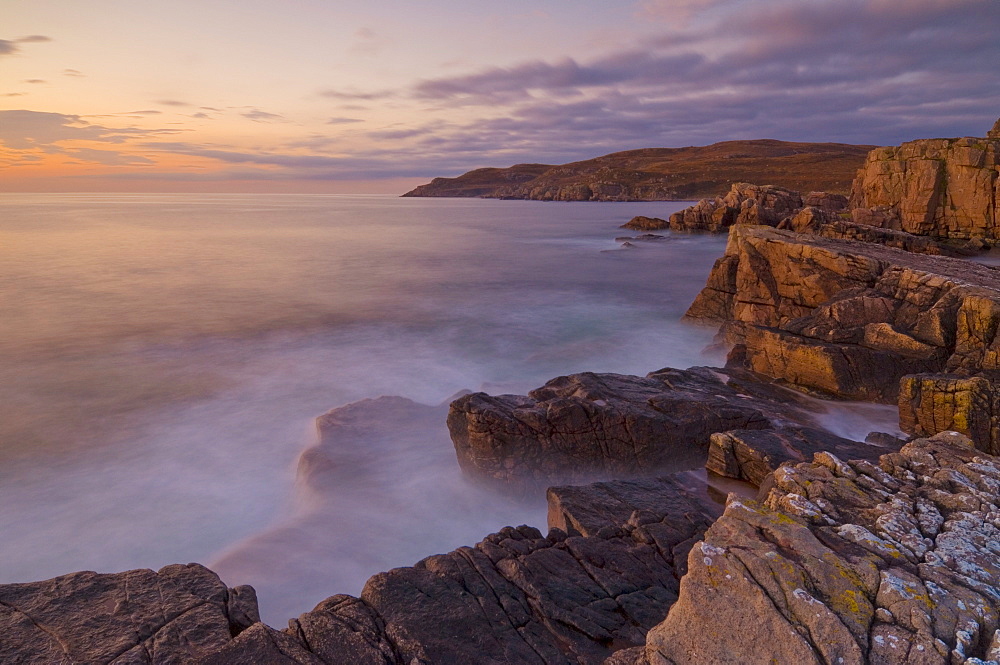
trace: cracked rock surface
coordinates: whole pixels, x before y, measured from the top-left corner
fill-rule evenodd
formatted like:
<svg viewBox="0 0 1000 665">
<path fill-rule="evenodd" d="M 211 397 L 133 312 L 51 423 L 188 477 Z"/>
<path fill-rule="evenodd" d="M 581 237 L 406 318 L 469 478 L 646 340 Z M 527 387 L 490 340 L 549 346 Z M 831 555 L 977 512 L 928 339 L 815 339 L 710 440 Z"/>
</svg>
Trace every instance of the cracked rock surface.
<svg viewBox="0 0 1000 665">
<path fill-rule="evenodd" d="M 763 663 L 979 665 L 1000 660 L 1000 459 L 977 452 L 966 437 L 953 432 L 911 442 L 898 452 L 884 455 L 878 465 L 863 461 L 845 462 L 827 453 L 819 453 L 813 462 L 782 466 L 774 475 L 774 485 L 760 503 L 731 497 L 724 513 L 691 550 L 679 597 L 665 620 L 648 634 L 646 648 L 618 654 L 616 663 L 684 664 Z"/>
<path fill-rule="evenodd" d="M 250 586 L 228 589 L 213 572 L 197 564 L 167 566 L 158 571 L 136 570 L 113 574 L 79 572 L 40 582 L 0 585 L 0 662 L 25 664 L 92 663 L 160 665 L 189 663 L 224 646 L 243 630 L 259 620 L 255 592 Z"/>
<path fill-rule="evenodd" d="M 575 483 L 699 468 L 705 464 L 710 434 L 735 429 L 767 429 L 791 421 L 808 424 L 811 417 L 797 403 L 793 392 L 771 386 L 739 370 L 727 371 L 696 367 L 687 370 L 663 369 L 643 377 L 614 374 L 583 373 L 556 378 L 525 396 L 475 393 L 452 402 L 447 422 L 461 467 L 466 474 L 499 487 L 516 491 L 557 483 Z"/>
<path fill-rule="evenodd" d="M 850 399 L 896 402 L 903 375 L 950 372 L 964 377 L 1000 371 L 1000 337 L 1000 272 L 982 265 L 952 258 L 914 254 L 882 246 L 822 238 L 763 227 L 733 227 L 725 255 L 717 261 L 706 286 L 686 313 L 689 319 L 723 322 L 725 339 L 735 347 L 733 361 L 758 373 L 829 395 Z"/>
</svg>

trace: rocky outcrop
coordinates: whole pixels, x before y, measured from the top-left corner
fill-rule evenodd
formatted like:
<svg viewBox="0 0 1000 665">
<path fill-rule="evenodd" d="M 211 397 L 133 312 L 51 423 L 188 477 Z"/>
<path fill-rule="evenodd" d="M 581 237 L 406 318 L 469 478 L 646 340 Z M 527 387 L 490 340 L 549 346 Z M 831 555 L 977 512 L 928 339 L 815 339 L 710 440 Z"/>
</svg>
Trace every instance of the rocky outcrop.
<svg viewBox="0 0 1000 665">
<path fill-rule="evenodd" d="M 785 462 L 800 462 L 811 460 L 816 453 L 828 452 L 844 459 L 860 459 L 877 462 L 880 456 L 899 447 L 852 441 L 817 428 L 801 427 L 783 427 L 770 430 L 735 430 L 712 434 L 706 467 L 712 473 L 731 478 L 744 480 L 759 488 L 769 475 Z"/>
<path fill-rule="evenodd" d="M 644 231 L 659 230 L 669 228 L 669 222 L 660 218 L 643 216 L 635 216 L 628 222 L 619 228 Z"/>
<path fill-rule="evenodd" d="M 664 369 L 643 377 L 612 374 L 581 373 L 554 379 L 526 396 L 474 393 L 452 402 L 447 422 L 460 465 L 467 475 L 514 492 L 560 482 L 580 482 L 698 468 L 705 462 L 710 434 L 733 429 L 765 429 L 793 419 L 809 423 L 808 413 L 796 407 L 790 393 L 768 386 L 736 370 L 727 374 L 707 367 L 684 370 Z"/>
<path fill-rule="evenodd" d="M 918 436 L 927 436 L 946 431 L 957 431 L 970 437 L 980 449 L 994 455 L 1000 455 L 1000 391 L 992 380 L 982 376 L 961 376 L 945 374 L 920 374 L 903 377 L 900 388 L 899 403 L 900 426 L 903 431 Z"/>
<path fill-rule="evenodd" d="M 845 462 L 824 452 L 814 462 L 782 467 L 774 475 L 774 486 L 760 503 L 731 497 L 724 514 L 691 550 L 679 597 L 664 621 L 649 632 L 644 650 L 632 649 L 611 662 L 649 665 L 718 663 L 975 664 L 1000 659 L 1000 589 L 1000 531 L 995 523 L 1000 512 L 1000 459 L 979 454 L 964 436 L 952 433 L 910 442 L 898 452 L 883 456 L 879 465 L 866 462 Z"/>
<path fill-rule="evenodd" d="M 986 138 L 929 139 L 908 142 L 899 146 L 880 148 L 872 151 L 855 179 L 851 200 L 855 208 L 884 207 L 894 212 L 903 230 L 913 234 L 944 238 L 981 238 L 992 240 L 1000 238 L 1000 201 L 998 177 L 1000 170 L 1000 137 L 993 129 Z"/>
<path fill-rule="evenodd" d="M 907 374 L 952 372 L 966 377 L 1000 370 L 1000 356 L 992 350 L 1000 323 L 1000 271 L 958 259 L 914 254 L 882 246 L 802 235 L 774 229 L 750 226 L 733 228 L 725 255 L 716 262 L 707 284 L 686 313 L 690 319 L 723 322 L 726 341 L 735 345 L 732 361 L 764 375 L 825 394 L 844 398 L 896 402 L 901 378 Z"/>
<path fill-rule="evenodd" d="M 79 572 L 40 582 L 0 585 L 0 662 L 47 665 L 54 663 L 174 664 L 188 663 L 218 650 L 259 619 L 255 591 L 247 586 L 228 589 L 213 572 L 197 564 L 167 566 L 158 571 L 136 570 L 113 574 Z"/>
<path fill-rule="evenodd" d="M 726 195 L 712 200 L 704 199 L 694 206 L 672 214 L 670 218 L 670 229 L 677 231 L 698 231 L 721 232 L 725 231 L 734 224 L 760 224 L 775 226 L 803 208 L 803 197 L 797 192 L 771 185 L 755 185 L 747 183 L 735 183 Z M 819 200 L 823 195 L 816 193 L 814 197 Z M 824 201 L 834 201 L 831 198 Z"/>
</svg>

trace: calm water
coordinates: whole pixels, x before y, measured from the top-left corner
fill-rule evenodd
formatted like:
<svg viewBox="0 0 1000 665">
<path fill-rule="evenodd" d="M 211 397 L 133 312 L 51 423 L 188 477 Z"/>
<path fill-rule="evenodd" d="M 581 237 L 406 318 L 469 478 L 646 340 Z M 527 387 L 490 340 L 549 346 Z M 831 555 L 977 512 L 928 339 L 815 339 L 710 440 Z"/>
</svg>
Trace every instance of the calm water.
<svg viewBox="0 0 1000 665">
<path fill-rule="evenodd" d="M 718 361 L 698 354 L 709 334 L 676 323 L 724 248 L 724 238 L 678 236 L 619 250 L 619 225 L 638 213 L 663 217 L 685 204 L 550 204 L 535 202 L 256 195 L 4 195 L 0 200 L 0 503 L 0 582 L 37 580 L 80 569 L 114 571 L 192 561 L 209 563 L 230 583 L 257 586 L 266 620 L 277 626 L 334 592 L 357 593 L 369 574 L 475 541 L 506 523 L 545 525 L 542 502 L 524 505 L 484 495 L 462 481 L 444 428 L 409 433 L 371 448 L 381 471 L 368 488 L 334 487 L 318 500 L 296 489 L 297 456 L 315 441 L 313 418 L 331 408 L 370 396 L 399 395 L 433 405 L 462 389 L 520 393 L 560 374 L 584 370 L 644 373 L 658 368 Z"/>
</svg>

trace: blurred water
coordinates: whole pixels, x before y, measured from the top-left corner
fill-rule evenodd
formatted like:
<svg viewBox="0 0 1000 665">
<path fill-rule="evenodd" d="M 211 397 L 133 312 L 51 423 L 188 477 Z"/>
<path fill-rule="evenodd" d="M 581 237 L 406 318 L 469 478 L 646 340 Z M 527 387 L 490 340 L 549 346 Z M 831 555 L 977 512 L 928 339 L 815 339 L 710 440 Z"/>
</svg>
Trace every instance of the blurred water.
<svg viewBox="0 0 1000 665">
<path fill-rule="evenodd" d="M 314 440 L 313 419 L 331 407 L 378 395 L 400 395 L 434 405 L 460 390 L 524 391 L 560 374 L 584 370 L 633 373 L 719 361 L 699 355 L 712 333 L 676 323 L 723 250 L 725 238 L 683 235 L 619 250 L 620 224 L 637 214 L 665 217 L 684 203 L 619 204 L 279 195 L 7 195 L 0 197 L 0 518 L 0 582 L 37 580 L 80 569 L 112 571 L 192 561 L 212 563 L 230 584 L 255 584 L 268 619 L 276 623 L 334 592 L 357 593 L 368 574 L 474 541 L 508 522 L 544 526 L 544 508 L 484 496 L 461 481 L 444 429 L 380 443 L 376 452 L 386 469 L 377 501 L 348 489 L 307 505 L 296 499 L 294 460 Z"/>
</svg>

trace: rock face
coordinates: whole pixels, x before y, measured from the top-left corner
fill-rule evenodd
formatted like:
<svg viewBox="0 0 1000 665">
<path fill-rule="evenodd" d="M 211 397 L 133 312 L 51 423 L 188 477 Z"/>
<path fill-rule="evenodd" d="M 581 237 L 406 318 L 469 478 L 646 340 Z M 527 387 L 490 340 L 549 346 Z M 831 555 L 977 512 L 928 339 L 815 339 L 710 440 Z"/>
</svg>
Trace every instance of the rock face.
<svg viewBox="0 0 1000 665">
<path fill-rule="evenodd" d="M 728 375 L 707 367 L 684 370 L 664 369 L 642 377 L 613 374 L 582 373 L 554 379 L 526 396 L 473 393 L 451 403 L 448 425 L 461 468 L 466 474 L 514 492 L 558 482 L 584 482 L 598 478 L 624 477 L 698 468 L 704 464 L 711 433 L 736 429 L 765 429 L 795 417 L 806 423 L 810 417 L 796 407 L 788 392 L 770 388 L 736 370 Z"/>
<path fill-rule="evenodd" d="M 975 442 L 977 447 L 993 455 L 1000 455 L 1000 392 L 993 381 L 983 376 L 961 376 L 945 374 L 919 374 L 904 377 L 901 382 L 899 401 L 900 427 L 907 433 L 919 436 L 926 436 L 945 431 L 957 431 L 968 436 Z"/>
<path fill-rule="evenodd" d="M 929 139 L 908 142 L 898 146 L 872 150 L 854 182 L 851 199 L 853 207 L 862 208 L 884 207 L 896 214 L 903 230 L 913 234 L 944 238 L 983 238 L 991 240 L 1000 238 L 1000 197 L 998 193 L 998 170 L 1000 166 L 1000 136 L 995 127 L 986 138 Z"/>
<path fill-rule="evenodd" d="M 723 515 L 691 551 L 680 594 L 665 620 L 649 633 L 644 653 L 633 650 L 617 662 L 688 665 L 715 663 L 975 664 L 1000 659 L 1000 589 L 1000 531 L 995 523 L 1000 512 L 1000 459 L 979 454 L 961 434 L 945 434 L 908 443 L 900 452 L 883 456 L 880 464 L 844 462 L 829 454 L 818 454 L 814 462 L 782 467 L 774 476 L 775 485 L 761 503 L 731 498 Z"/>
<path fill-rule="evenodd" d="M 76 573 L 41 582 L 0 585 L 0 662 L 47 665 L 55 663 L 180 664 L 192 662 L 225 646 L 237 635 L 259 619 L 255 592 L 250 586 L 228 589 L 213 572 L 196 564 L 166 566 L 159 571 L 135 570 L 116 574 Z"/>
<path fill-rule="evenodd" d="M 896 402 L 901 378 L 907 374 L 950 372 L 968 377 L 1000 370 L 1000 355 L 993 351 L 1000 322 L 1000 272 L 987 267 L 956 259 L 914 254 L 882 246 L 802 235 L 769 228 L 737 226 L 732 231 L 725 255 L 716 262 L 707 284 L 687 313 L 690 319 L 723 322 L 725 338 L 735 345 L 732 361 L 764 375 L 841 398 Z"/>
</svg>

